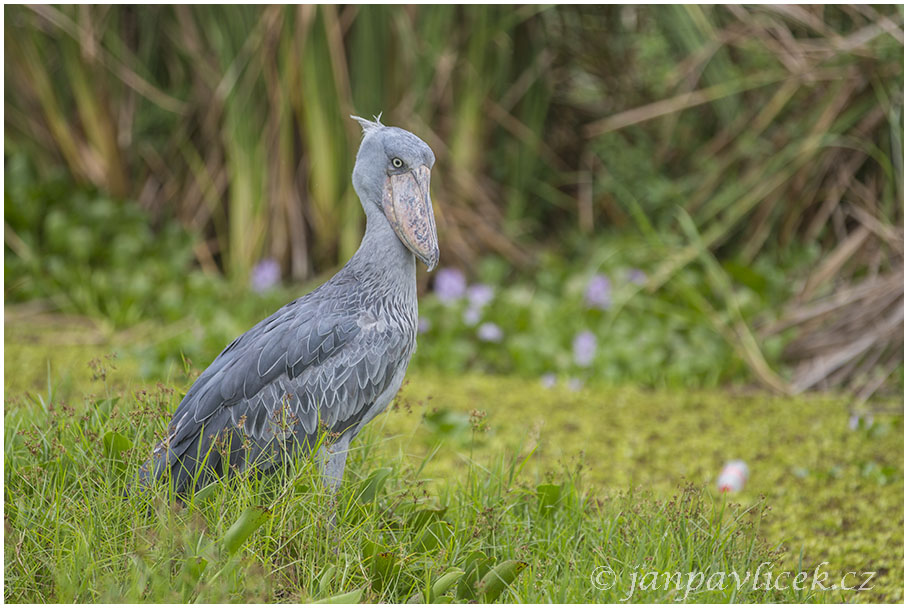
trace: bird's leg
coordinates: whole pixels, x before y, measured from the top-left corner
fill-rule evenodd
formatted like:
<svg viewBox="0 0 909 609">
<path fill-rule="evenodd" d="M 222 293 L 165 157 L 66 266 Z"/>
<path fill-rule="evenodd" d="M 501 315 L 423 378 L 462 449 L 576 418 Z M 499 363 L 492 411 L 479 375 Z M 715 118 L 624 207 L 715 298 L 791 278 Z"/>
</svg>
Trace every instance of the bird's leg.
<svg viewBox="0 0 909 609">
<path fill-rule="evenodd" d="M 348 438 L 342 437 L 336 442 L 330 445 L 325 448 L 325 454 L 322 464 L 322 469 L 323 483 L 332 495 L 335 495 L 342 481 L 345 468 L 347 455 L 350 442 Z"/>
<path fill-rule="evenodd" d="M 337 520 L 337 509 L 336 505 L 338 489 L 342 481 L 346 463 L 350 439 L 342 436 L 338 441 L 321 449 L 320 461 L 322 473 L 322 481 L 329 493 L 332 513 L 330 523 L 333 528 Z"/>
</svg>

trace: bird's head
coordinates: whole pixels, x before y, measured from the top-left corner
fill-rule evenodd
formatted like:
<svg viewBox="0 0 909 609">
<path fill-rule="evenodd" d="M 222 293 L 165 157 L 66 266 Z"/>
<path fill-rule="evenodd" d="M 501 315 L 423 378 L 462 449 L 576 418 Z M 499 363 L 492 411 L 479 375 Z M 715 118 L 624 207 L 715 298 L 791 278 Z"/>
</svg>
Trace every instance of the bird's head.
<svg viewBox="0 0 909 609">
<path fill-rule="evenodd" d="M 352 116 L 363 127 L 364 137 L 357 155 L 353 176 L 353 184 L 364 205 L 378 205 L 401 242 L 431 271 L 439 261 L 438 241 L 430 194 L 430 172 L 435 160 L 434 154 L 427 144 L 408 131 L 395 127 L 383 126 L 378 119 L 372 121 Z"/>
</svg>

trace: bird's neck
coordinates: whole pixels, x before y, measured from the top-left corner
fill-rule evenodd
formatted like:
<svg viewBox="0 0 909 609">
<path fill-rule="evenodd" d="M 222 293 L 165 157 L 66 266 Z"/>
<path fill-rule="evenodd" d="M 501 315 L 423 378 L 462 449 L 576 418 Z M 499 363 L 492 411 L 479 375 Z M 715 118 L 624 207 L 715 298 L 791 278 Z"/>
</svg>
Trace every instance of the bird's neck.
<svg viewBox="0 0 909 609">
<path fill-rule="evenodd" d="M 360 246 L 351 261 L 359 268 L 368 269 L 371 274 L 380 279 L 397 283 L 403 287 L 412 287 L 415 298 L 415 256 L 402 243 L 379 208 L 367 203 L 364 207 L 367 217 L 366 230 Z"/>
</svg>

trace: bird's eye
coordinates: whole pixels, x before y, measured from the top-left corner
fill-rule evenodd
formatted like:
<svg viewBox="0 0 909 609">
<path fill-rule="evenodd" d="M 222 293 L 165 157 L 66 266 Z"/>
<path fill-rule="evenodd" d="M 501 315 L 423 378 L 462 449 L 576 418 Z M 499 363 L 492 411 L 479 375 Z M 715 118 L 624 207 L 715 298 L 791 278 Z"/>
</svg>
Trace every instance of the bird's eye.
<svg viewBox="0 0 909 609">
<path fill-rule="evenodd" d="M 392 165 L 396 168 L 401 168 L 403 165 L 403 161 L 399 158 L 396 157 L 392 159 Z"/>
</svg>

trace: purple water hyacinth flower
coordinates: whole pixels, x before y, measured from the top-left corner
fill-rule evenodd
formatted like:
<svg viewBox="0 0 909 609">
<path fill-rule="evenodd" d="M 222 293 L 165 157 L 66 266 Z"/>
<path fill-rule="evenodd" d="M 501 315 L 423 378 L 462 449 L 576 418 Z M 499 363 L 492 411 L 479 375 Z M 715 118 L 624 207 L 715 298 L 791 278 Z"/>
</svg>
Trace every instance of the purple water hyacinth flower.
<svg viewBox="0 0 909 609">
<path fill-rule="evenodd" d="M 267 258 L 260 261 L 252 270 L 250 276 L 250 284 L 252 289 L 258 293 L 262 293 L 278 284 L 281 278 L 281 271 L 279 263 L 275 260 L 271 258 Z"/>
<path fill-rule="evenodd" d="M 477 308 L 471 306 L 464 311 L 462 318 L 465 325 L 470 326 L 476 326 L 479 322 L 481 318 L 481 311 Z"/>
<path fill-rule="evenodd" d="M 475 284 L 467 288 L 467 296 L 472 308 L 481 309 L 487 305 L 494 298 L 494 291 L 492 287 L 485 284 Z"/>
<path fill-rule="evenodd" d="M 431 327 L 431 323 L 427 318 L 420 316 L 418 319 L 418 334 L 423 334 L 429 331 Z"/>
<path fill-rule="evenodd" d="M 646 283 L 647 279 L 647 275 L 642 270 L 638 269 L 632 269 L 628 271 L 627 279 L 630 283 L 638 285 L 642 285 Z"/>
<path fill-rule="evenodd" d="M 586 303 L 589 308 L 597 308 L 605 310 L 610 308 L 612 304 L 612 287 L 609 278 L 601 274 L 596 274 L 591 279 L 586 289 L 585 298 Z"/>
<path fill-rule="evenodd" d="M 485 342 L 499 342 L 503 339 L 504 334 L 500 327 L 494 323 L 486 322 L 479 327 L 477 331 L 477 335 L 479 339 Z"/>
<path fill-rule="evenodd" d="M 555 387 L 557 383 L 557 378 L 555 373 L 548 372 L 542 375 L 541 378 L 541 383 L 544 388 L 550 389 Z"/>
<path fill-rule="evenodd" d="M 466 281 L 462 272 L 455 268 L 448 267 L 439 270 L 436 274 L 434 285 L 434 290 L 440 302 L 447 304 L 451 303 L 464 296 L 466 287 Z"/>
<path fill-rule="evenodd" d="M 576 364 L 583 367 L 589 366 L 593 361 L 596 351 L 596 338 L 592 332 L 588 331 L 584 331 L 576 335 L 573 343 L 574 359 Z"/>
<path fill-rule="evenodd" d="M 571 391 L 580 391 L 583 387 L 583 381 L 577 377 L 573 377 L 568 380 L 567 385 Z"/>
</svg>

